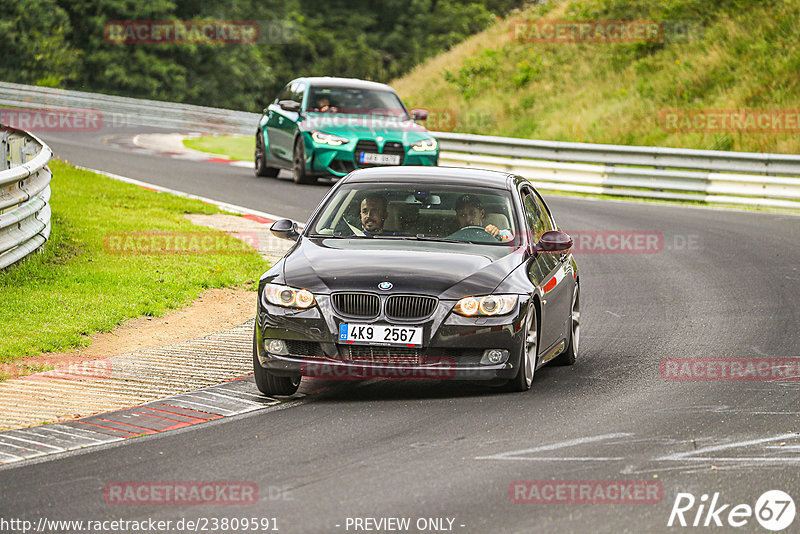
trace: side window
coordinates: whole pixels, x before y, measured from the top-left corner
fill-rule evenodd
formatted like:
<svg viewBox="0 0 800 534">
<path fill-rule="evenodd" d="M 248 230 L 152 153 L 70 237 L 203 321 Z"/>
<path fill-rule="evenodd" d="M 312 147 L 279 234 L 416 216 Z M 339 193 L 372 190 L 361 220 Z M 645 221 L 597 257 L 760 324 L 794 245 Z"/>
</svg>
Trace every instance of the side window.
<svg viewBox="0 0 800 534">
<path fill-rule="evenodd" d="M 291 100 L 292 98 L 291 84 L 288 84 L 279 94 L 275 101 L 276 105 L 279 101 L 286 100 Z"/>
<path fill-rule="evenodd" d="M 306 88 L 305 84 L 301 83 L 293 83 L 290 99 L 298 103 L 302 104 L 304 93 Z"/>
<path fill-rule="evenodd" d="M 551 219 L 549 212 L 540 196 L 538 194 L 535 194 L 537 203 L 539 207 L 541 213 L 542 221 L 542 225 L 545 231 L 551 231 L 556 229 Z"/>
<path fill-rule="evenodd" d="M 533 234 L 532 239 L 533 242 L 538 242 L 541 236 L 546 230 L 544 226 L 544 219 L 548 216 L 542 210 L 533 191 L 524 186 L 521 190 L 523 197 L 523 204 L 528 224 Z"/>
</svg>

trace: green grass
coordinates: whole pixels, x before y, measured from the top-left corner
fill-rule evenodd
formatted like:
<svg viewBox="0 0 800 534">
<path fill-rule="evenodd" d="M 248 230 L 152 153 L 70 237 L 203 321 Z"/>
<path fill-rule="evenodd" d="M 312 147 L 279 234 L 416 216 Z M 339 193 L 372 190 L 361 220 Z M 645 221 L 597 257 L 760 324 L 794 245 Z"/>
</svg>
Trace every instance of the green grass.
<svg viewBox="0 0 800 534">
<path fill-rule="evenodd" d="M 563 141 L 786 153 L 800 153 L 800 134 L 788 133 L 733 131 L 713 132 L 666 131 L 661 112 L 670 110 L 800 110 L 800 47 L 795 45 L 800 39 L 800 0 L 720 0 L 712 3 L 707 0 L 569 0 L 529 7 L 419 66 L 406 76 L 391 83 L 409 106 L 434 110 L 434 118 L 447 114 L 447 125 L 460 132 Z M 513 40 L 513 22 L 558 19 L 576 20 L 643 19 L 662 21 L 685 21 L 690 31 L 687 39 L 652 43 L 536 43 Z"/>
<path fill-rule="evenodd" d="M 184 140 L 184 145 L 189 148 L 214 154 L 225 155 L 231 159 L 249 161 L 253 160 L 255 147 L 255 136 L 218 135 L 220 136 L 206 136 Z"/>
<path fill-rule="evenodd" d="M 150 191 L 72 167 L 60 161 L 52 161 L 52 234 L 42 251 L 0 273 L 0 364 L 43 352 L 60 351 L 88 344 L 90 334 L 109 331 L 126 319 L 144 315 L 159 316 L 168 310 L 188 304 L 206 288 L 242 286 L 255 290 L 255 282 L 268 265 L 254 250 L 223 253 L 156 254 L 112 253 L 107 250 L 111 238 L 128 236 L 127 232 L 177 232 L 190 237 L 196 232 L 210 233 L 230 251 L 241 242 L 222 233 L 191 224 L 182 216 L 187 213 L 217 214 L 218 208 L 202 202 Z"/>
</svg>

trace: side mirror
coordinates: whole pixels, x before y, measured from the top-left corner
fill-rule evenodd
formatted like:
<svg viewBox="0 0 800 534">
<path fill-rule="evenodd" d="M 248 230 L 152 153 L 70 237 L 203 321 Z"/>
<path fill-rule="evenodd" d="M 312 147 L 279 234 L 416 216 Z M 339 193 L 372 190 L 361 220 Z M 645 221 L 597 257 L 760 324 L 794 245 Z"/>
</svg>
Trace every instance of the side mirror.
<svg viewBox="0 0 800 534">
<path fill-rule="evenodd" d="M 428 116 L 428 111 L 424 109 L 416 109 L 412 110 L 412 115 L 415 121 L 416 120 L 423 121 L 427 120 Z"/>
<path fill-rule="evenodd" d="M 299 238 L 299 234 L 297 223 L 296 223 L 288 219 L 283 219 L 275 222 L 271 225 L 270 230 L 273 235 L 279 238 L 295 241 Z"/>
<path fill-rule="evenodd" d="M 300 110 L 301 104 L 295 101 L 291 100 L 282 100 L 277 103 L 284 111 L 294 112 L 298 112 Z"/>
<path fill-rule="evenodd" d="M 570 235 L 560 231 L 555 230 L 546 232 L 542 235 L 539 241 L 535 246 L 535 252 L 552 253 L 564 253 L 573 247 L 573 240 Z"/>
</svg>

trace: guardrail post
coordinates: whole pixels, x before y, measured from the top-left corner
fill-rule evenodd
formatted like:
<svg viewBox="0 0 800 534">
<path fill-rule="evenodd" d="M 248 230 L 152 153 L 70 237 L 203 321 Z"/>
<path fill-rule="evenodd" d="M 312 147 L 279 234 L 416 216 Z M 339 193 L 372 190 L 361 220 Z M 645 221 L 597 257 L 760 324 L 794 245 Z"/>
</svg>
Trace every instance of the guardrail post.
<svg viewBox="0 0 800 534">
<path fill-rule="evenodd" d="M 3 130 L 0 134 L 0 171 L 8 169 L 10 167 L 8 159 L 8 132 Z"/>
</svg>

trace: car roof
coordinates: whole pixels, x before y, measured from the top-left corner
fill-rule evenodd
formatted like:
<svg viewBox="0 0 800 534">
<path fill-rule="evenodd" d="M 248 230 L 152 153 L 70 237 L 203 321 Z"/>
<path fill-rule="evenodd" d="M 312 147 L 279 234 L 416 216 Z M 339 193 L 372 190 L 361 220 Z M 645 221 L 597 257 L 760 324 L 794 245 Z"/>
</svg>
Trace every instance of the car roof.
<svg viewBox="0 0 800 534">
<path fill-rule="evenodd" d="M 342 180 L 351 183 L 376 182 L 397 182 L 477 186 L 505 189 L 510 189 L 513 177 L 511 173 L 480 169 L 456 167 L 442 167 L 412 166 L 392 167 L 385 166 L 355 170 Z"/>
<path fill-rule="evenodd" d="M 303 81 L 307 83 L 311 86 L 348 87 L 379 90 L 395 92 L 390 86 L 382 83 L 363 80 L 352 78 L 328 77 L 304 77 L 293 81 Z"/>
</svg>

